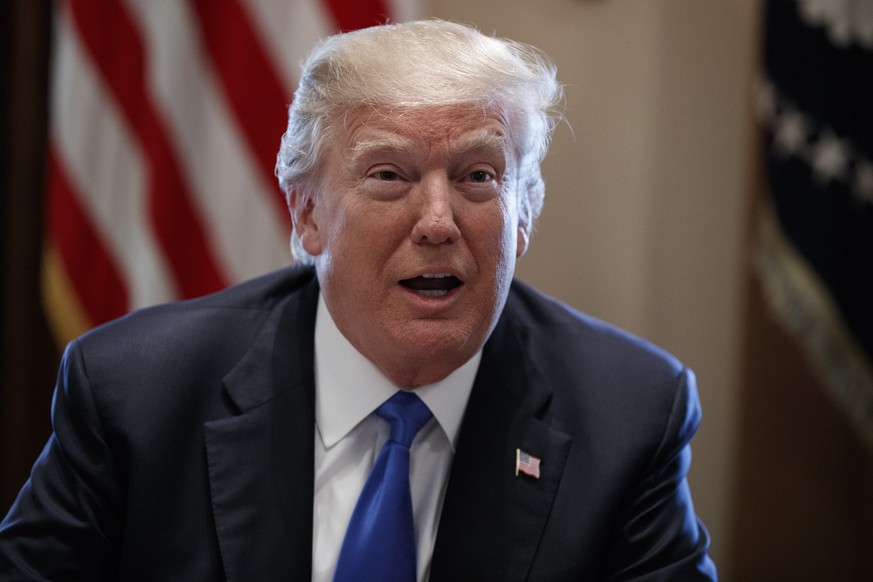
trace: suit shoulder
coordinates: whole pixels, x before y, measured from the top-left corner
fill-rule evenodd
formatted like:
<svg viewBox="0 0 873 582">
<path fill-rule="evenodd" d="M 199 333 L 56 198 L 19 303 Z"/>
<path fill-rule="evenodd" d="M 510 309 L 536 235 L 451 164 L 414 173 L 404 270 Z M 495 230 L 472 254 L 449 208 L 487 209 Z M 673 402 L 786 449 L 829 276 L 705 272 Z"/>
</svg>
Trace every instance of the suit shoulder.
<svg viewBox="0 0 873 582">
<path fill-rule="evenodd" d="M 120 358 L 137 361 L 142 364 L 176 360 L 182 352 L 186 358 L 194 359 L 199 355 L 208 358 L 210 353 L 234 354 L 246 348 L 273 312 L 285 302 L 314 281 L 314 271 L 306 268 L 288 268 L 247 281 L 212 294 L 191 300 L 178 301 L 141 309 L 89 331 L 75 341 L 93 367 L 104 361 L 109 366 Z"/>
<path fill-rule="evenodd" d="M 629 367 L 636 371 L 654 373 L 675 379 L 685 368 L 679 360 L 667 351 L 644 339 L 614 325 L 579 311 L 554 298 L 547 295 L 522 282 L 515 281 L 507 305 L 507 312 L 521 332 L 529 336 L 531 346 L 548 346 L 563 359 L 574 362 L 585 362 L 588 367 L 595 368 L 616 366 Z"/>
</svg>

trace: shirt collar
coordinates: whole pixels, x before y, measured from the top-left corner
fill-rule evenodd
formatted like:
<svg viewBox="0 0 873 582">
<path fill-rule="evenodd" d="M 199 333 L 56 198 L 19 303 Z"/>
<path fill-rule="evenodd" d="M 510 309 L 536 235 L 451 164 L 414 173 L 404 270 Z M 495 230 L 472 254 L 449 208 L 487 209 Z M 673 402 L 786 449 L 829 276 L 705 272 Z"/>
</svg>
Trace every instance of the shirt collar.
<svg viewBox="0 0 873 582">
<path fill-rule="evenodd" d="M 317 311 L 315 329 L 316 422 L 325 447 L 329 449 L 342 439 L 358 424 L 399 389 L 371 362 L 356 350 L 338 329 L 320 294 Z M 463 415 L 481 359 L 481 349 L 471 359 L 440 382 L 416 388 L 415 392 L 426 404 L 448 438 L 454 451 Z"/>
</svg>

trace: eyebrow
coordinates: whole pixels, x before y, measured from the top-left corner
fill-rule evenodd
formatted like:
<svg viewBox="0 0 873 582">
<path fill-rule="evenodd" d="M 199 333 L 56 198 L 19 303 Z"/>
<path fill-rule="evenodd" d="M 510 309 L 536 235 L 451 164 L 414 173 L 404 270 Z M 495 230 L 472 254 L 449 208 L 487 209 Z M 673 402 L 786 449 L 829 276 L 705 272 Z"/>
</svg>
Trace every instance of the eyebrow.
<svg viewBox="0 0 873 582">
<path fill-rule="evenodd" d="M 507 140 L 505 135 L 486 129 L 484 129 L 463 135 L 456 143 L 457 150 L 464 152 L 477 151 L 481 151 L 503 155 L 506 155 L 507 147 Z"/>
<path fill-rule="evenodd" d="M 368 155 L 375 153 L 396 153 L 410 151 L 414 146 L 413 141 L 396 135 L 386 135 L 381 137 L 372 139 L 368 139 L 355 142 L 349 149 L 349 158 L 351 166 L 357 165 L 360 160 Z"/>
</svg>

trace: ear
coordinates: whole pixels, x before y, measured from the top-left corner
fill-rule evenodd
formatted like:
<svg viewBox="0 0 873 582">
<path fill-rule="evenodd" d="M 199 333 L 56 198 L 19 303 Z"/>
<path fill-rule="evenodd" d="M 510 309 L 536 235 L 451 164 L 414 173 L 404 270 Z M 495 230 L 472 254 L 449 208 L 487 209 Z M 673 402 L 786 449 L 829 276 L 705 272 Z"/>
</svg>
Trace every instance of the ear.
<svg viewBox="0 0 873 582">
<path fill-rule="evenodd" d="M 525 254 L 529 244 L 530 232 L 529 228 L 526 222 L 520 221 L 517 228 L 517 243 L 516 258 L 520 258 Z"/>
<path fill-rule="evenodd" d="M 315 256 L 321 253 L 322 247 L 318 222 L 315 210 L 315 202 L 310 196 L 306 196 L 294 190 L 288 197 L 288 204 L 291 215 L 294 230 L 304 249 L 310 256 Z"/>
</svg>

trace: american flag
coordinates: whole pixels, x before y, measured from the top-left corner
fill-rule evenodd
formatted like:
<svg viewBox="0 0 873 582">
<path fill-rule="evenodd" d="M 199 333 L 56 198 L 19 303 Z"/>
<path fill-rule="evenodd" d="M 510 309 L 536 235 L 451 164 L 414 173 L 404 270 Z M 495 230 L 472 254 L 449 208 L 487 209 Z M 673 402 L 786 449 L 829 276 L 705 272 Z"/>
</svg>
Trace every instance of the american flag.
<svg viewBox="0 0 873 582">
<path fill-rule="evenodd" d="M 137 308 L 173 299 L 198 296 L 289 263 L 290 219 L 272 173 L 301 61 L 319 38 L 338 31 L 421 17 L 416 0 L 60 0 L 56 2 L 48 165 L 43 295 L 58 341 L 65 342 L 98 324 Z"/>
<path fill-rule="evenodd" d="M 520 449 L 516 449 L 516 466 L 515 475 L 523 474 L 538 479 L 540 478 L 540 467 L 541 459 L 526 452 Z"/>
</svg>

